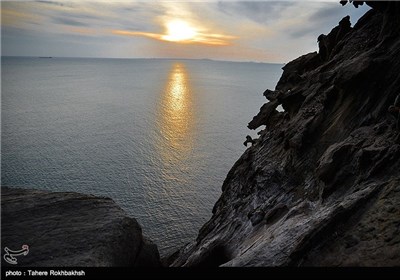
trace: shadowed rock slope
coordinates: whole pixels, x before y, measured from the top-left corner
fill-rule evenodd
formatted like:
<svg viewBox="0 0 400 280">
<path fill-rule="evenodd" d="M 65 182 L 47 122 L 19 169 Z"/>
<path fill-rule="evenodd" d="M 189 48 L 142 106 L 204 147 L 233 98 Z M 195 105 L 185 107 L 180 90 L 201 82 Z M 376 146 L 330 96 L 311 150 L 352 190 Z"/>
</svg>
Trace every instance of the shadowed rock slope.
<svg viewBox="0 0 400 280">
<path fill-rule="evenodd" d="M 268 101 L 249 124 L 249 128 L 254 129 L 265 125 L 258 140 L 246 151 L 231 169 L 222 186 L 223 193 L 213 208 L 213 216 L 200 230 L 196 241 L 184 247 L 170 259 L 172 266 L 389 266 L 400 265 L 400 140 L 395 118 L 387 111 L 400 91 L 400 43 L 399 32 L 400 4 L 396 2 L 369 3 L 372 8 L 351 28 L 348 16 L 329 34 L 319 37 L 320 52 L 310 53 L 287 64 L 275 90 L 267 90 L 264 94 Z M 282 105 L 284 112 L 277 112 L 277 105 Z"/>
<path fill-rule="evenodd" d="M 110 198 L 99 197 L 70 192 L 66 193 L 59 193 L 36 190 L 1 187 L 1 208 L 2 212 L 1 227 L 2 253 L 6 247 L 12 250 L 21 250 L 21 246 L 25 244 L 29 245 L 29 253 L 25 256 L 17 256 L 18 266 L 53 267 L 76 266 L 80 267 L 99 266 L 114 266 L 157 267 L 161 266 L 157 246 L 142 236 L 142 230 L 136 220 L 130 217 Z M 2 257 L 2 266 L 16 266 L 6 263 Z"/>
</svg>

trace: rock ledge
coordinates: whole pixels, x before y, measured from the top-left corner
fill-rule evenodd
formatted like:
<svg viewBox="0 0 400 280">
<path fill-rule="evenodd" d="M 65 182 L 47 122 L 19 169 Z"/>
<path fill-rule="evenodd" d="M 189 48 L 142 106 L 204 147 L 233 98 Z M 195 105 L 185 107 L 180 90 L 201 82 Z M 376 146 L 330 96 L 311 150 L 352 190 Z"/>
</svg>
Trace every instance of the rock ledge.
<svg viewBox="0 0 400 280">
<path fill-rule="evenodd" d="M 28 189 L 1 187 L 2 233 L 2 253 L 6 247 L 12 250 L 20 250 L 23 244 L 29 245 L 29 253 L 25 256 L 17 256 L 18 266 L 38 266 L 45 267 L 54 266 L 58 267 L 69 266 L 87 267 L 114 266 L 156 267 L 160 266 L 160 259 L 157 246 L 142 236 L 141 227 L 135 219 L 130 217 L 110 198 L 93 196 L 70 192 L 59 193 Z M 2 266 L 12 266 L 6 262 L 2 259 Z"/>
</svg>

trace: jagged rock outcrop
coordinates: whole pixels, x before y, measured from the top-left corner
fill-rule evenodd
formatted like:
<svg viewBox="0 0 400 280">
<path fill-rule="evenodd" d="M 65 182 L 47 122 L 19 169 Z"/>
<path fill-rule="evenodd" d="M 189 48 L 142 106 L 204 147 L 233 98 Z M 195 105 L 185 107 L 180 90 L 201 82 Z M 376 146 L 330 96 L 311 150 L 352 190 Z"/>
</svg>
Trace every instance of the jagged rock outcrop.
<svg viewBox="0 0 400 280">
<path fill-rule="evenodd" d="M 108 266 L 159 267 L 161 264 L 157 246 L 143 236 L 141 228 L 137 221 L 129 216 L 110 198 L 100 197 L 69 192 L 65 193 L 56 193 L 38 190 L 1 187 L 1 206 L 2 214 L 1 225 L 2 253 L 6 247 L 12 250 L 20 250 L 24 244 L 29 246 L 29 254 L 17 256 L 17 266 L 44 267 L 77 266 L 81 267 Z M 2 257 L 2 266 L 16 266 L 8 263 Z"/>
<path fill-rule="evenodd" d="M 387 111 L 400 91 L 400 26 L 399 22 L 400 2 L 367 2 L 373 8 L 365 14 L 353 28 L 348 25 L 348 18 L 344 18 L 339 26 L 323 38 L 330 39 L 327 48 L 301 57 L 287 64 L 275 90 L 267 90 L 264 94 L 270 102 L 263 105 L 259 113 L 248 125 L 253 130 L 265 124 L 259 138 L 241 157 L 231 169 L 222 186 L 223 193 L 213 208 L 213 216 L 200 230 L 196 241 L 182 248 L 171 261 L 172 266 L 390 266 L 400 265 L 400 134 L 396 127 L 396 119 Z M 286 112 L 279 112 L 275 109 L 281 104 Z M 364 1 L 354 1 L 355 6 Z"/>
</svg>

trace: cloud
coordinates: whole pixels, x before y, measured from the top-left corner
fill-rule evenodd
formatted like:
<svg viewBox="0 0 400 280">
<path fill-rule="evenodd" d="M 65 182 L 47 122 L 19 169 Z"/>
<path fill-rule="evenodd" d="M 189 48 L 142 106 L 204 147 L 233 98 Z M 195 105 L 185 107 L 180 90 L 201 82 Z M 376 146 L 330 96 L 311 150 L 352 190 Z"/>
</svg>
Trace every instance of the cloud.
<svg viewBox="0 0 400 280">
<path fill-rule="evenodd" d="M 326 34 L 330 32 L 331 29 L 338 25 L 339 21 L 345 16 L 349 14 L 351 15 L 351 21 L 354 23 L 368 8 L 364 6 L 363 8 L 355 9 L 347 9 L 335 3 L 310 3 L 311 11 L 303 20 L 302 24 L 295 26 L 288 32 L 288 35 L 294 39 L 298 40 L 304 37 L 315 37 L 322 33 Z"/>
<path fill-rule="evenodd" d="M 74 20 L 66 18 L 54 18 L 53 21 L 54 22 L 59 24 L 75 26 L 89 26 L 89 24 Z"/>
<path fill-rule="evenodd" d="M 319 34 L 329 32 L 345 15 L 350 14 L 353 22 L 366 11 L 365 5 L 357 10 L 350 5 L 343 7 L 334 0 L 328 2 L 314 1 L 199 1 L 192 2 L 160 1 L 143 2 L 121 1 L 116 2 L 108 1 L 93 2 L 89 1 L 53 1 L 2 2 L 2 7 L 3 55 L 11 55 L 86 56 L 99 55 L 109 57 L 166 57 L 207 58 L 233 60 L 248 60 L 278 62 L 285 62 L 307 52 L 315 51 L 317 47 L 316 38 Z M 168 23 L 175 20 L 186 22 L 193 30 L 179 35 L 168 30 Z"/>
<path fill-rule="evenodd" d="M 238 36 L 228 35 L 214 27 L 210 22 L 215 22 L 215 18 L 209 17 L 209 13 L 202 12 L 197 8 L 204 8 L 211 3 L 192 3 L 176 2 L 172 3 L 166 2 L 155 6 L 153 5 L 132 8 L 128 9 L 130 13 L 138 16 L 142 15 L 143 21 L 149 25 L 149 18 L 152 19 L 151 24 L 152 28 L 132 28 L 114 29 L 112 33 L 118 35 L 137 37 L 143 37 L 153 39 L 160 41 L 166 41 L 184 44 L 193 44 L 219 46 L 229 46 Z M 177 22 L 180 27 L 174 28 L 170 28 Z M 143 17 L 143 15 L 149 16 L 145 19 Z"/>
<path fill-rule="evenodd" d="M 135 37 L 136 36 L 149 38 L 154 39 L 161 41 L 175 42 L 181 44 L 200 44 L 218 46 L 227 46 L 231 44 L 230 41 L 237 38 L 236 37 L 227 35 L 219 34 L 196 33 L 194 37 L 181 40 L 174 40 L 170 35 L 166 34 L 162 34 L 147 32 L 136 31 L 122 30 L 112 30 L 112 34 L 127 36 L 131 36 Z"/>
<path fill-rule="evenodd" d="M 330 4 L 325 5 L 327 6 L 322 6 L 312 14 L 309 18 L 309 20 L 318 24 L 319 23 L 335 20 L 339 17 L 340 17 L 343 12 L 343 8 L 338 5 Z"/>
<path fill-rule="evenodd" d="M 220 11 L 229 15 L 234 16 L 245 17 L 249 19 L 258 23 L 268 23 L 277 19 L 286 8 L 287 8 L 294 4 L 290 2 L 281 2 L 273 1 L 275 2 L 257 1 L 252 2 L 218 2 L 217 6 Z"/>
<path fill-rule="evenodd" d="M 36 1 L 36 2 L 48 5 L 63 6 L 64 6 L 64 4 L 60 2 L 50 1 L 45 1 L 40 0 Z"/>
</svg>

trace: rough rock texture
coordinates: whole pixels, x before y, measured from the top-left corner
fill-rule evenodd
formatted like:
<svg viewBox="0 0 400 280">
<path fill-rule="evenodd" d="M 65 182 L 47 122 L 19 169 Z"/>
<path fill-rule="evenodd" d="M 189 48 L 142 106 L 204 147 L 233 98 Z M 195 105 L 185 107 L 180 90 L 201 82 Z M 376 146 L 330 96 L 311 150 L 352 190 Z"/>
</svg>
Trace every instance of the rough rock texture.
<svg viewBox="0 0 400 280">
<path fill-rule="evenodd" d="M 157 246 L 142 236 L 141 228 L 135 219 L 128 217 L 124 211 L 109 198 L 92 196 L 69 192 L 65 193 L 57 193 L 35 190 L 1 187 L 1 208 L 2 212 L 1 227 L 2 253 L 6 247 L 12 250 L 20 250 L 23 244 L 27 244 L 30 252 L 25 256 L 17 256 L 18 266 L 123 266 L 156 267 L 160 266 L 160 259 Z M 2 266 L 12 266 L 6 262 L 2 259 Z"/>
<path fill-rule="evenodd" d="M 387 266 L 400 265 L 400 133 L 395 127 L 396 119 L 387 111 L 400 91 L 400 2 L 395 2 L 366 3 L 374 8 L 365 14 L 353 28 L 348 26 L 348 18 L 344 18 L 339 26 L 323 37 L 329 40 L 328 48 L 303 56 L 285 65 L 283 74 L 274 91 L 268 89 L 264 94 L 270 102 L 262 106 L 260 112 L 249 124 L 249 128 L 254 129 L 266 125 L 259 138 L 241 157 L 231 169 L 222 186 L 223 193 L 213 209 L 213 216 L 200 230 L 196 241 L 182 248 L 175 256 L 171 266 Z M 286 112 L 279 112 L 274 109 L 280 104 Z M 363 1 L 353 1 L 358 5 Z"/>
</svg>

